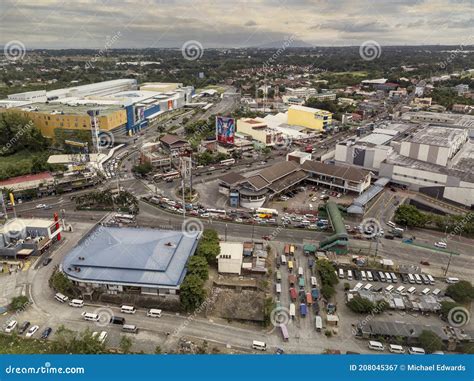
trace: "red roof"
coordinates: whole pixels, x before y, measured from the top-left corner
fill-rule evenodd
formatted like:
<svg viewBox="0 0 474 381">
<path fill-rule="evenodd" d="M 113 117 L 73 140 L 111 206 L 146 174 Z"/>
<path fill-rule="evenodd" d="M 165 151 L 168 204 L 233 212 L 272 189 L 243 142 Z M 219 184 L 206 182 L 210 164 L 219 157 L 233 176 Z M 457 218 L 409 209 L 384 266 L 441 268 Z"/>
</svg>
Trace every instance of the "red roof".
<svg viewBox="0 0 474 381">
<path fill-rule="evenodd" d="M 47 180 L 53 179 L 52 175 L 48 172 L 43 172 L 41 173 L 14 177 L 6 180 L 0 181 L 0 187 L 1 187 L 14 184 L 19 184 L 21 183 L 35 181 L 44 180 L 49 179 Z"/>
</svg>

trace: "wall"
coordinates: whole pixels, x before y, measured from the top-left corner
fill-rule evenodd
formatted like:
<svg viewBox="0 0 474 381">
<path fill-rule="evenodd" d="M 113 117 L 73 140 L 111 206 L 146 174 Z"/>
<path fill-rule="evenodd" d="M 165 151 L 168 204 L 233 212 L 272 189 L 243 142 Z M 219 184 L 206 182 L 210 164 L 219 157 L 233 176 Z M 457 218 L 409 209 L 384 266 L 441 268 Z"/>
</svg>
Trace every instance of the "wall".
<svg viewBox="0 0 474 381">
<path fill-rule="evenodd" d="M 293 125 L 303 126 L 304 127 L 321 131 L 323 130 L 323 125 L 325 121 L 323 119 L 325 112 L 323 113 L 317 111 L 313 112 L 304 111 L 290 108 L 288 111 L 288 124 Z M 332 114 L 328 114 L 326 121 L 328 126 L 331 125 L 332 119 Z M 321 115 L 321 118 L 317 117 Z"/>
</svg>

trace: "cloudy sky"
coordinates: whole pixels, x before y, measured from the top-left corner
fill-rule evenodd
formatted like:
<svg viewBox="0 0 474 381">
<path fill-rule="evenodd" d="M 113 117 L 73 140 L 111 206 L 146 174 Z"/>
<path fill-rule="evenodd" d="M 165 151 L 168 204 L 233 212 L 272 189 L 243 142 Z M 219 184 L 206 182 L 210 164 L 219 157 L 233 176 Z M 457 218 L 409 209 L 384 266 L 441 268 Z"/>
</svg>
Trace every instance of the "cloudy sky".
<svg viewBox="0 0 474 381">
<path fill-rule="evenodd" d="M 108 43 L 108 48 L 181 47 L 187 40 L 197 40 L 205 47 L 278 46 L 279 42 L 290 39 L 293 46 L 324 45 L 358 45 L 368 40 L 376 40 L 380 45 L 461 44 L 474 44 L 474 0 L 234 0 L 78 0 L 0 0 L 0 45 L 4 45 L 13 40 L 21 41 L 27 48 L 84 48 L 101 49 Z"/>
</svg>

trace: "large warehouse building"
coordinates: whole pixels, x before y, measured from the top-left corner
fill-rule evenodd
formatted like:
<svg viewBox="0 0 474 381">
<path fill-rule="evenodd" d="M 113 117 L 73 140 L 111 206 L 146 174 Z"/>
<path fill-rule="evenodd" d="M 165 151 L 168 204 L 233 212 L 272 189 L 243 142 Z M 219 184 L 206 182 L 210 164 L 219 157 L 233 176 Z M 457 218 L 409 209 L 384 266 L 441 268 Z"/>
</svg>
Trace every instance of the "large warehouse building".
<svg viewBox="0 0 474 381">
<path fill-rule="evenodd" d="M 97 291 L 110 294 L 125 293 L 137 293 L 143 295 L 152 295 L 166 297 L 177 298 L 179 294 L 179 288 L 186 274 L 186 267 L 188 260 L 194 253 L 196 249 L 200 233 L 184 233 L 180 231 L 168 231 L 151 229 L 117 228 L 98 226 L 79 242 L 80 243 L 67 254 L 62 264 L 62 269 L 69 279 L 86 292 Z"/>
</svg>

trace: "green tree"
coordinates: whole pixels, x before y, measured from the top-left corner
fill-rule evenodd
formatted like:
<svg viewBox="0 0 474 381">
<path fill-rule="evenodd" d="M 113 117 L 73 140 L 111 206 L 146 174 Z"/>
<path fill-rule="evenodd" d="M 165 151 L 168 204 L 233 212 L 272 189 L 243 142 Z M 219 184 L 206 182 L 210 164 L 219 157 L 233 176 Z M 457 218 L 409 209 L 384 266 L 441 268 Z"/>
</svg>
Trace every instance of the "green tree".
<svg viewBox="0 0 474 381">
<path fill-rule="evenodd" d="M 375 306 L 370 300 L 363 298 L 359 296 L 354 296 L 346 305 L 352 311 L 356 313 L 361 313 L 366 314 L 370 313 L 374 310 Z"/>
<path fill-rule="evenodd" d="M 325 260 L 318 260 L 316 266 L 320 275 L 323 286 L 324 284 L 333 286 L 339 282 L 338 278 L 335 273 L 335 269 L 334 267 L 329 261 Z"/>
<path fill-rule="evenodd" d="M 62 272 L 58 270 L 55 270 L 52 275 L 49 281 L 50 286 L 56 291 L 61 293 L 67 296 L 74 296 L 74 290 L 73 285 L 69 278 Z"/>
<path fill-rule="evenodd" d="M 461 305 L 455 302 L 445 301 L 443 301 L 439 304 L 441 304 L 441 308 L 440 311 L 441 317 L 445 320 L 447 320 L 449 315 L 449 312 L 454 308 L 460 307 Z"/>
<path fill-rule="evenodd" d="M 105 353 L 105 345 L 99 341 L 97 337 L 93 337 L 91 331 L 87 329 L 78 335 L 77 332 L 68 329 L 61 325 L 57 330 L 51 343 L 51 353 L 62 354 L 100 354 Z"/>
<path fill-rule="evenodd" d="M 336 292 L 335 288 L 331 285 L 327 284 L 323 284 L 321 288 L 321 294 L 327 299 L 331 298 L 335 293 Z"/>
<path fill-rule="evenodd" d="M 139 164 L 134 166 L 132 169 L 133 172 L 140 176 L 144 176 L 153 171 L 153 166 L 148 162 L 144 162 L 146 163 Z"/>
<path fill-rule="evenodd" d="M 420 335 L 418 339 L 422 347 L 426 352 L 431 353 L 442 350 L 444 346 L 442 341 L 438 335 L 437 335 L 433 332 L 429 330 L 423 330 Z"/>
<path fill-rule="evenodd" d="M 210 264 L 215 263 L 217 260 L 216 256 L 220 254 L 220 250 L 219 239 L 217 231 L 210 229 L 205 229 L 202 234 L 196 251 L 196 255 L 206 258 L 207 262 Z"/>
<path fill-rule="evenodd" d="M 155 348 L 155 349 L 154 353 L 157 354 L 162 354 L 162 351 L 161 346 L 157 345 Z"/>
<path fill-rule="evenodd" d="M 452 284 L 447 287 L 445 294 L 450 297 L 457 302 L 462 304 L 470 302 L 474 299 L 474 288 L 470 282 L 464 280 L 454 284 Z"/>
<path fill-rule="evenodd" d="M 196 275 L 187 275 L 182 283 L 180 287 L 180 298 L 181 304 L 186 311 L 191 311 L 195 309 L 201 305 L 204 301 L 206 296 L 206 292 L 204 288 L 204 282 L 201 278 Z"/>
<path fill-rule="evenodd" d="M 29 304 L 29 300 L 28 297 L 24 296 L 19 296 L 13 298 L 9 306 L 9 309 L 12 311 L 18 311 L 22 310 Z"/>
<path fill-rule="evenodd" d="M 187 274 L 192 275 L 197 275 L 200 279 L 204 280 L 204 281 L 208 279 L 209 273 L 208 267 L 208 263 L 205 257 L 201 256 L 192 256 L 189 261 L 187 267 Z"/>
<path fill-rule="evenodd" d="M 122 352 L 126 354 L 130 353 L 130 352 L 132 345 L 132 341 L 129 337 L 125 336 L 122 336 L 120 340 L 119 346 Z"/>
<path fill-rule="evenodd" d="M 414 227 L 424 227 L 428 220 L 427 216 L 416 208 L 415 206 L 411 205 L 404 205 L 399 206 L 396 211 L 394 218 L 395 222 L 403 226 Z"/>
</svg>

